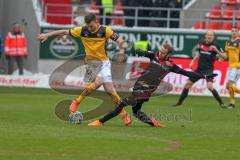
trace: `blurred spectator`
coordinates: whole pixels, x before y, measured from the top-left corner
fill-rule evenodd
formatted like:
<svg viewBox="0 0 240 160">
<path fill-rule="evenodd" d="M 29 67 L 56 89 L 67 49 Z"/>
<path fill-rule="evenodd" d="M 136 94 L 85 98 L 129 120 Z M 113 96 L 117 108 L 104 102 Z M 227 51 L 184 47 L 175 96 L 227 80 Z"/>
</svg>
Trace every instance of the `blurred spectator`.
<svg viewBox="0 0 240 160">
<path fill-rule="evenodd" d="M 170 13 L 168 13 L 168 8 L 173 8 L 179 9 L 184 7 L 190 0 L 143 0 L 139 1 L 135 0 L 123 0 L 124 12 L 124 16 L 126 16 L 125 24 L 127 27 L 131 27 L 135 25 L 135 20 L 136 16 L 141 18 L 142 17 L 157 17 L 161 19 L 162 20 L 138 20 L 138 26 L 144 26 L 159 27 L 163 27 L 178 28 L 179 26 L 179 21 L 177 20 L 171 20 L 169 25 L 168 27 L 167 21 L 168 15 L 169 17 L 170 18 L 179 19 L 180 15 L 180 12 L 176 10 L 170 11 Z M 147 10 L 139 8 L 138 11 L 138 15 L 134 15 L 136 14 L 136 7 L 155 7 L 161 8 L 163 9 L 154 10 L 150 10 L 152 9 Z M 124 7 L 132 7 L 132 9 L 126 8 Z"/>
<path fill-rule="evenodd" d="M 185 0 L 185 4 L 183 4 L 183 0 L 175 0 L 175 4 L 176 2 L 175 7 L 176 8 L 183 8 L 184 6 L 188 1 L 189 0 Z"/>
<path fill-rule="evenodd" d="M 1 31 L 0 34 L 0 59 L 3 51 L 3 41 Z"/>
<path fill-rule="evenodd" d="M 113 10 L 112 14 L 113 18 L 111 20 L 111 25 L 116 25 L 120 26 L 124 25 L 124 19 L 122 17 L 124 14 L 122 0 L 117 0 L 116 3 L 116 4 Z"/>
<path fill-rule="evenodd" d="M 103 20 L 104 18 L 104 14 L 106 16 L 111 16 L 111 14 L 113 10 L 113 0 L 97 0 L 97 6 L 100 6 L 99 11 L 101 12 L 99 13 L 102 17 L 103 15 L 103 18 L 101 18 L 100 19 L 100 24 L 104 24 L 103 22 L 104 22 Z M 111 18 L 105 18 L 105 22 L 105 25 L 109 25 L 111 21 Z"/>
<path fill-rule="evenodd" d="M 148 41 L 148 37 L 146 33 L 143 33 L 139 36 L 141 36 L 140 39 L 141 40 L 136 41 L 134 44 L 132 51 L 132 55 L 135 56 L 136 56 L 135 51 L 138 49 L 145 51 L 149 51 L 150 50 L 150 46 Z"/>
<path fill-rule="evenodd" d="M 27 57 L 28 54 L 27 49 L 27 40 L 24 33 L 21 31 L 21 27 L 20 24 L 16 23 L 15 23 L 13 27 L 12 31 L 8 32 L 7 36 L 6 36 L 4 45 L 5 53 L 8 63 L 8 74 L 12 74 L 13 73 L 14 65 L 14 59 L 17 63 L 17 64 L 19 71 L 19 75 L 23 75 L 23 71 L 24 57 Z"/>
</svg>

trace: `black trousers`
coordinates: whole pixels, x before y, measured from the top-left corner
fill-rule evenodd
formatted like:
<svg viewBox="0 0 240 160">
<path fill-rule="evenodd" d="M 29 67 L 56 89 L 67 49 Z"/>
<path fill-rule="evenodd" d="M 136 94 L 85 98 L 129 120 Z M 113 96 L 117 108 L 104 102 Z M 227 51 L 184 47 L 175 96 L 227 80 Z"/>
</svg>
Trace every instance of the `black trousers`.
<svg viewBox="0 0 240 160">
<path fill-rule="evenodd" d="M 122 99 L 119 104 L 116 105 L 115 109 L 111 112 L 110 112 L 100 119 L 98 120 L 103 123 L 104 123 L 109 120 L 118 115 L 119 115 L 123 108 L 129 105 L 133 106 L 132 107 L 133 115 L 141 121 L 152 126 L 154 125 L 150 117 L 149 117 L 143 112 L 141 110 L 143 103 L 149 100 L 151 91 L 147 88 L 143 87 L 138 87 L 138 89 L 135 89 L 132 96 Z"/>
<path fill-rule="evenodd" d="M 23 69 L 24 61 L 24 57 L 22 56 L 7 56 L 8 66 L 8 73 L 9 75 L 13 73 L 14 69 L 14 61 L 16 61 L 18 69 L 19 69 L 19 75 L 23 75 Z"/>
</svg>

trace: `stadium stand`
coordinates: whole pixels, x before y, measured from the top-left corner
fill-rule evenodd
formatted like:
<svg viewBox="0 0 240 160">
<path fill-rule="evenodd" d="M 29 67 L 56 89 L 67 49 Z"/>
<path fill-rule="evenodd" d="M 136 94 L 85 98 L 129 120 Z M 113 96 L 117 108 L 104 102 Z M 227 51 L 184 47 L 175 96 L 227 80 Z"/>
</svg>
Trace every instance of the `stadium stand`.
<svg viewBox="0 0 240 160">
<path fill-rule="evenodd" d="M 42 4 L 44 20 L 48 23 L 57 24 L 74 24 L 76 25 L 81 24 L 83 15 L 87 13 L 94 13 L 98 15 L 100 19 L 111 18 L 111 25 L 130 26 L 128 27 L 137 26 L 143 26 L 148 27 L 152 26 L 155 27 L 159 27 L 178 28 L 179 26 L 180 9 L 181 9 L 191 0 L 172 0 L 168 1 L 164 0 L 163 1 L 155 0 L 144 1 L 124 0 L 114 0 L 113 2 L 114 6 L 112 14 L 109 16 L 104 15 L 100 12 L 102 8 L 100 0 L 59 0 L 61 1 L 53 0 L 40 0 Z M 174 19 L 169 22 L 167 22 L 169 18 Z M 153 8 L 151 7 L 161 7 L 161 9 Z M 154 18 L 154 19 L 149 19 L 149 17 Z M 154 20 L 157 18 L 159 20 Z"/>
<path fill-rule="evenodd" d="M 97 2 L 95 1 L 91 1 L 90 4 L 90 8 L 88 10 L 89 13 L 99 14 L 100 13 L 99 9 L 97 5 Z"/>
<path fill-rule="evenodd" d="M 225 4 L 235 5 L 240 3 L 240 1 L 238 0 L 221 0 L 223 1 L 220 3 Z"/>
<path fill-rule="evenodd" d="M 43 9 L 45 17 L 46 22 L 56 24 L 71 24 L 72 22 L 72 17 L 71 19 L 72 11 L 72 0 L 42 0 Z M 59 16 L 56 16 L 57 15 Z"/>
<path fill-rule="evenodd" d="M 231 30 L 232 28 L 232 23 L 230 22 L 223 22 L 222 27 L 221 29 L 224 30 Z"/>
<path fill-rule="evenodd" d="M 236 19 L 239 20 L 240 18 L 240 9 L 239 9 L 236 14 Z"/>
<path fill-rule="evenodd" d="M 196 21 L 194 27 L 196 29 L 206 29 L 206 21 Z"/>
<path fill-rule="evenodd" d="M 208 25 L 208 29 L 218 30 L 221 29 L 221 22 L 219 21 L 210 21 Z"/>
<path fill-rule="evenodd" d="M 68 24 L 81 25 L 83 22 L 83 16 L 87 13 L 94 13 L 98 15 L 100 19 L 110 18 L 110 25 L 124 26 L 131 27 L 135 26 L 144 27 L 156 27 L 179 28 L 180 19 L 181 11 L 186 4 L 187 4 L 188 0 L 183 1 L 181 0 L 172 0 L 168 1 L 162 0 L 142 1 L 140 2 L 128 0 L 114 0 L 113 3 L 114 5 L 112 14 L 109 16 L 104 15 L 99 11 L 103 9 L 98 5 L 100 0 L 41 0 L 43 4 L 43 14 L 44 19 L 47 23 L 56 24 Z M 240 0 L 219 0 L 218 3 L 214 3 L 210 9 L 200 11 L 205 15 L 203 19 L 196 19 L 194 23 L 192 23 L 194 29 L 206 29 L 227 30 L 231 27 L 233 23 L 240 19 L 240 12 L 238 4 L 240 4 Z M 159 8 L 153 8 L 153 6 L 157 7 Z"/>
<path fill-rule="evenodd" d="M 208 13 L 206 14 L 205 19 L 205 20 L 207 24 L 207 29 L 224 30 L 230 30 L 232 26 L 232 25 L 236 23 L 236 21 L 240 19 L 240 10 L 238 4 L 240 4 L 240 1 L 238 0 L 223 0 L 218 2 L 220 3 L 217 5 L 212 6 Z M 205 29 L 201 27 L 200 26 L 200 22 L 198 21 L 196 21 L 193 28 L 196 29 Z"/>
<path fill-rule="evenodd" d="M 207 13 L 206 18 L 217 19 L 218 19 L 222 17 L 221 10 L 221 6 L 217 6 L 219 5 L 215 6 L 212 6 L 210 11 L 211 12 Z"/>
<path fill-rule="evenodd" d="M 122 26 L 124 25 L 123 19 L 121 18 L 120 17 L 124 15 L 123 9 L 123 5 L 121 0 L 118 0 L 116 6 L 113 11 L 112 15 L 117 17 L 112 19 L 111 20 L 111 25 L 115 25 Z"/>
<path fill-rule="evenodd" d="M 234 12 L 238 10 L 237 9 L 235 6 L 226 6 L 228 7 L 224 8 L 222 16 L 223 19 L 229 19 L 230 20 L 234 18 Z"/>
</svg>

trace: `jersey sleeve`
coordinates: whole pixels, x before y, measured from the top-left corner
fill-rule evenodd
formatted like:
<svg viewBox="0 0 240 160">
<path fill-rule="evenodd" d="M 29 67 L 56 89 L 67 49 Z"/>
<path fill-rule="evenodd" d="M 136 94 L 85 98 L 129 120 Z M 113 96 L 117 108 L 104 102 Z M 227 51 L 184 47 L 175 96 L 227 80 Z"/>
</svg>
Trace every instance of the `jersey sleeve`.
<svg viewBox="0 0 240 160">
<path fill-rule="evenodd" d="M 183 69 L 181 68 L 175 64 L 173 64 L 173 65 L 170 69 L 171 72 L 177 73 L 181 70 Z"/>
<path fill-rule="evenodd" d="M 200 54 L 200 44 L 198 44 L 195 50 L 195 52 L 199 52 Z"/>
<path fill-rule="evenodd" d="M 195 72 L 188 71 L 181 68 L 175 64 L 173 64 L 173 65 L 170 69 L 171 73 L 172 72 L 186 76 L 190 78 L 204 78 L 204 76 Z"/>
<path fill-rule="evenodd" d="M 76 28 L 69 29 L 69 34 L 74 37 L 78 38 L 82 36 L 81 35 L 82 27 L 74 27 Z"/>
<path fill-rule="evenodd" d="M 118 34 L 114 32 L 111 28 L 107 27 L 106 28 L 106 38 L 110 38 L 114 41 L 115 41 L 119 38 Z"/>
<path fill-rule="evenodd" d="M 146 53 L 145 57 L 152 59 L 154 58 L 156 53 L 155 53 L 151 51 L 146 51 Z"/>
<path fill-rule="evenodd" d="M 140 57 L 146 57 L 152 59 L 155 57 L 155 53 L 151 51 L 144 51 L 140 49 L 136 49 L 135 54 L 136 55 Z"/>
</svg>

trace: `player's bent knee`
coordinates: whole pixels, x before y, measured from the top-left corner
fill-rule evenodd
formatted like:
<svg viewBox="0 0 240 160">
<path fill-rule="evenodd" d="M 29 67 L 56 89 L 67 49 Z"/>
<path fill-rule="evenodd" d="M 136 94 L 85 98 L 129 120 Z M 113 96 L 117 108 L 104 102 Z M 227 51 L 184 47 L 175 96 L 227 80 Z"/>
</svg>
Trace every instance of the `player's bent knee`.
<svg viewBox="0 0 240 160">
<path fill-rule="evenodd" d="M 184 88 L 187 89 L 191 88 L 192 84 L 190 83 L 186 83 L 188 84 L 185 84 Z"/>
<path fill-rule="evenodd" d="M 231 89 L 229 88 L 233 87 L 234 83 L 230 82 L 227 82 L 226 89 Z"/>
<path fill-rule="evenodd" d="M 94 88 L 97 88 L 101 86 L 102 84 L 101 80 L 97 79 L 92 83 L 92 84 Z"/>
<path fill-rule="evenodd" d="M 211 91 L 213 90 L 213 87 L 211 86 L 207 86 L 208 90 Z"/>
<path fill-rule="evenodd" d="M 100 87 L 102 85 L 100 83 L 96 82 L 92 83 L 87 86 L 93 89 L 96 89 Z"/>
<path fill-rule="evenodd" d="M 116 92 L 113 85 L 110 84 L 108 85 L 103 84 L 104 89 L 107 94 L 111 94 L 115 92 Z"/>
<path fill-rule="evenodd" d="M 226 84 L 226 89 L 229 89 L 229 83 Z"/>
<path fill-rule="evenodd" d="M 213 85 L 211 84 L 207 84 L 207 86 L 208 90 L 212 91 L 213 89 Z"/>
</svg>

